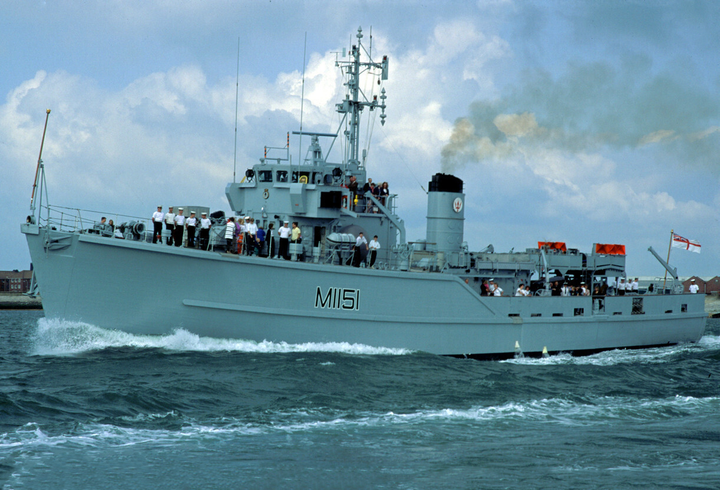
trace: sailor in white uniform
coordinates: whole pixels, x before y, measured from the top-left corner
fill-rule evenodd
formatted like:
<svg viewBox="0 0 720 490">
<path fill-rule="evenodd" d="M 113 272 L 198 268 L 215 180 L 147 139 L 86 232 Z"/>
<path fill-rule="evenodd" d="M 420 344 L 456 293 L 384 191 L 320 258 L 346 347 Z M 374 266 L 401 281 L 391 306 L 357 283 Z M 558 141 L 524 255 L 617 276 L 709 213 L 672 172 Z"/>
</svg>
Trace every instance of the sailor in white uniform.
<svg viewBox="0 0 720 490">
<path fill-rule="evenodd" d="M 154 227 L 153 232 L 153 239 L 152 243 L 157 243 L 159 239 L 161 244 L 162 230 L 162 226 L 164 215 L 162 211 L 162 206 L 158 206 L 157 211 L 153 213 L 152 217 L 153 227 Z"/>
<path fill-rule="evenodd" d="M 173 236 L 175 225 L 175 220 L 174 222 L 175 215 L 173 211 L 173 206 L 169 206 L 168 211 L 165 215 L 164 218 L 165 223 L 165 227 L 169 234 L 166 240 L 166 245 L 173 245 Z"/>
<path fill-rule="evenodd" d="M 376 260 L 377 255 L 377 251 L 380 249 L 380 245 L 378 241 L 378 237 L 379 236 L 375 235 L 369 244 L 370 256 L 370 263 L 369 265 L 371 269 L 374 269 L 374 264 Z"/>
<path fill-rule="evenodd" d="M 280 227 L 278 231 L 279 237 L 279 245 L 278 256 L 283 258 L 289 261 L 289 241 L 291 230 L 288 226 L 289 222 L 285 221 L 282 227 Z"/>
<path fill-rule="evenodd" d="M 236 245 L 235 238 L 236 230 L 235 219 L 231 216 L 228 220 L 226 226 L 225 234 L 226 244 L 226 253 L 236 253 Z"/>
<path fill-rule="evenodd" d="M 256 238 L 258 227 L 255 223 L 253 217 L 246 217 L 245 229 L 246 237 L 246 251 L 247 255 L 253 255 L 255 249 L 257 244 Z"/>
<path fill-rule="evenodd" d="M 174 242 L 176 247 L 181 247 L 182 243 L 184 228 L 186 218 L 183 214 L 183 207 L 178 208 L 178 214 L 174 217 L 175 228 L 173 233 L 174 237 Z"/>
<path fill-rule="evenodd" d="M 200 248 L 204 250 L 208 249 L 209 236 L 209 232 L 212 224 L 211 220 L 207 217 L 207 213 L 202 211 L 201 215 L 200 226 L 201 226 L 200 233 Z"/>
<path fill-rule="evenodd" d="M 190 248 L 195 248 L 195 238 L 196 228 L 199 220 L 195 216 L 195 212 L 191 210 L 190 217 L 186 219 L 185 225 L 187 232 L 187 246 Z"/>
</svg>

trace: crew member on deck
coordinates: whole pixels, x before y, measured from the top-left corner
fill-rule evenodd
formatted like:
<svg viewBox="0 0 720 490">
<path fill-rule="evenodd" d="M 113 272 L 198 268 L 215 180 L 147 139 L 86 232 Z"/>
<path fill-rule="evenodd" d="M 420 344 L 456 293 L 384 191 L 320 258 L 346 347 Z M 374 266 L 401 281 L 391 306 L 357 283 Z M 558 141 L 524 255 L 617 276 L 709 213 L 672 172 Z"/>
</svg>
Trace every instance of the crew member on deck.
<svg viewBox="0 0 720 490">
<path fill-rule="evenodd" d="M 256 237 L 257 251 L 257 256 L 265 256 L 265 252 L 264 249 L 266 233 L 262 225 L 259 225 L 258 228 Z"/>
<path fill-rule="evenodd" d="M 362 189 L 363 193 L 365 193 L 369 191 L 370 190 L 370 186 L 372 182 L 372 178 L 368 178 Z"/>
<path fill-rule="evenodd" d="M 164 217 L 162 210 L 162 206 L 158 206 L 157 211 L 153 213 L 152 217 L 153 227 L 154 227 L 153 232 L 153 239 L 152 244 L 157 243 L 159 239 L 161 244 L 162 243 L 161 239 L 162 235 L 162 225 Z"/>
<path fill-rule="evenodd" d="M 195 212 L 191 210 L 190 218 L 187 218 L 185 225 L 187 232 L 187 248 L 195 248 L 195 235 L 196 229 L 198 222 L 197 218 L 195 216 Z"/>
<path fill-rule="evenodd" d="M 302 237 L 301 230 L 298 225 L 298 222 L 293 222 L 292 224 L 291 235 L 291 242 L 296 244 L 302 242 Z"/>
<path fill-rule="evenodd" d="M 375 235 L 369 244 L 370 256 L 370 262 L 369 267 L 374 270 L 374 264 L 376 260 L 377 255 L 377 251 L 380 249 L 380 245 L 378 241 L 378 237 L 379 236 Z"/>
<path fill-rule="evenodd" d="M 355 176 L 351 176 L 349 180 L 348 187 L 350 194 L 349 196 L 350 200 L 349 209 L 354 211 L 354 201 L 358 193 L 358 184 L 357 180 Z"/>
<path fill-rule="evenodd" d="M 199 244 L 201 249 L 207 250 L 209 241 L 209 232 L 212 224 L 211 220 L 207 217 L 207 213 L 202 211 L 201 215 L 200 226 L 200 242 Z"/>
<path fill-rule="evenodd" d="M 253 255 L 257 244 L 256 242 L 258 227 L 254 222 L 253 218 L 248 216 L 246 219 L 245 229 L 246 235 L 246 250 L 247 255 Z"/>
<path fill-rule="evenodd" d="M 227 222 L 225 235 L 226 243 L 226 253 L 235 253 L 235 236 L 236 232 L 235 221 L 234 217 L 231 216 Z"/>
<path fill-rule="evenodd" d="M 359 232 L 356 242 L 354 246 L 353 265 L 355 267 L 359 267 L 363 257 L 363 247 L 366 252 L 368 249 L 368 243 L 362 232 Z"/>
<path fill-rule="evenodd" d="M 275 257 L 275 242 L 274 227 L 274 223 L 270 221 L 266 234 L 266 238 L 268 254 L 267 256 L 271 259 Z"/>
<path fill-rule="evenodd" d="M 289 247 L 290 229 L 288 226 L 289 222 L 285 221 L 282 227 L 280 227 L 278 231 L 279 235 L 279 245 L 278 256 L 284 258 L 285 260 L 289 260 Z"/>
<path fill-rule="evenodd" d="M 184 228 L 186 218 L 183 214 L 183 209 L 184 208 L 180 207 L 177 214 L 174 219 L 175 224 L 174 235 L 174 243 L 176 247 L 180 247 L 182 244 Z"/>
<path fill-rule="evenodd" d="M 169 206 L 168 211 L 164 216 L 165 226 L 166 230 L 169 232 L 168 236 L 166 240 L 166 244 L 170 246 L 173 244 L 173 237 L 175 225 L 175 220 L 174 222 L 175 215 L 173 211 L 173 206 Z"/>
<path fill-rule="evenodd" d="M 381 203 L 383 206 L 387 206 L 387 199 L 389 196 L 389 191 L 388 182 L 383 182 L 379 187 L 378 185 L 380 199 Z"/>
</svg>

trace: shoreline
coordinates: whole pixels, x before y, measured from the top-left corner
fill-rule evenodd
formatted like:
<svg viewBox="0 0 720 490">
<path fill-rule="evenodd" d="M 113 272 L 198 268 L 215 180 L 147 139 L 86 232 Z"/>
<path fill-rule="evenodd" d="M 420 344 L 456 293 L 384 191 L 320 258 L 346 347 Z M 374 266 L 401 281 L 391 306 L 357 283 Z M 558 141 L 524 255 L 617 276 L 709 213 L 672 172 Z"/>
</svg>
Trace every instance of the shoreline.
<svg viewBox="0 0 720 490">
<path fill-rule="evenodd" d="M 21 293 L 4 292 L 0 294 L 0 310 L 5 310 L 42 309 L 42 298 L 38 296 L 34 298 L 25 295 Z"/>
</svg>

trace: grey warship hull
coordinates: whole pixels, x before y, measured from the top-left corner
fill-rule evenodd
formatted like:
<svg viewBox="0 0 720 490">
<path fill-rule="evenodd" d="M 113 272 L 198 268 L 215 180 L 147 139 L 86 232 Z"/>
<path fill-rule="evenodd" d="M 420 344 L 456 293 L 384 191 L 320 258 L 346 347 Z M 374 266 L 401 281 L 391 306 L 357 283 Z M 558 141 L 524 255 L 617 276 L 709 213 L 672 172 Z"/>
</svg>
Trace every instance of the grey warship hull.
<svg viewBox="0 0 720 490">
<path fill-rule="evenodd" d="M 466 355 L 484 358 L 506 358 L 517 354 L 518 346 L 525 355 L 539 355 L 542 351 L 581 354 L 611 349 L 659 346 L 700 340 L 705 326 L 702 294 L 643 296 L 643 315 L 632 315 L 633 296 L 605 297 L 604 312 L 594 310 L 592 297 L 482 297 L 456 276 L 321 265 L 154 245 L 149 243 L 109 239 L 98 236 L 55 231 L 23 224 L 38 281 L 42 286 L 45 313 L 47 317 L 76 321 L 137 334 L 166 334 L 179 327 L 202 336 L 296 343 L 346 342 L 448 355 Z"/>
<path fill-rule="evenodd" d="M 311 139 L 304 159 L 293 163 L 288 132 L 286 147 L 264 147 L 263 157 L 238 181 L 227 184 L 225 191 L 233 216 L 227 219 L 223 211 L 212 212 L 205 225 L 209 235 L 196 247 L 191 240 L 182 247 L 183 223 L 173 216 L 176 247 L 165 246 L 149 221 L 138 217 L 113 229 L 88 219 L 89 211 L 52 206 L 45 201 L 45 169 L 39 157 L 29 215 L 21 230 L 26 236 L 46 316 L 139 334 L 166 334 L 180 327 L 202 336 L 294 343 L 337 342 L 489 358 L 559 352 L 580 354 L 619 348 L 637 348 L 699 341 L 703 333 L 706 319 L 702 295 L 683 294 L 674 269 L 655 256 L 674 277 L 668 289 L 662 281 L 660 294 L 612 295 L 614 282 L 626 278 L 624 245 L 595 243 L 589 253 L 567 247 L 564 242 L 544 242 L 520 252 L 496 253 L 492 245 L 473 253 L 464 239 L 464 181 L 452 175 L 434 174 L 428 188 L 426 238 L 411 243 L 406 240 L 404 222 L 396 213 L 398 195 L 375 188 L 367 174 L 367 150 L 360 151 L 360 117 L 363 112 L 378 115 L 385 124 L 386 91 L 364 93 L 359 87 L 380 87 L 388 77 L 388 57 L 376 63 L 363 46 L 360 28 L 346 61 L 335 61 L 345 77 L 346 97 L 335 107 L 342 119 L 335 133 L 296 132 Z M 283 247 L 267 246 L 268 256 L 283 255 L 283 261 L 252 255 L 258 226 Z M 323 153 L 322 139 L 342 140 L 342 158 L 335 161 Z M 367 261 L 368 242 L 364 237 L 378 238 L 375 261 Z M 289 223 L 294 223 L 295 243 L 288 243 Z M 237 232 L 235 220 L 246 224 Z"/>
</svg>

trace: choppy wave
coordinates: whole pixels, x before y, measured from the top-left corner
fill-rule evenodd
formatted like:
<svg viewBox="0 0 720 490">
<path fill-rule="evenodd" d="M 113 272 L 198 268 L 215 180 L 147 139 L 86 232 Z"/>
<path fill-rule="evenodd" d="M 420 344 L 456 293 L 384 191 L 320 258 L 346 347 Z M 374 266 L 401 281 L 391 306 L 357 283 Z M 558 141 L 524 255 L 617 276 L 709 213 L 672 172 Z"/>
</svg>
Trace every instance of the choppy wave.
<svg viewBox="0 0 720 490">
<path fill-rule="evenodd" d="M 109 330 L 84 323 L 42 318 L 38 322 L 37 329 L 33 341 L 33 355 L 69 355 L 109 348 L 129 347 L 140 348 L 156 348 L 179 352 L 233 352 L 266 353 L 327 352 L 361 355 L 404 355 L 414 352 L 407 349 L 395 349 L 342 342 L 289 344 L 285 342 L 255 341 L 239 339 L 222 339 L 199 336 L 179 327 L 168 335 L 137 335 L 115 330 Z"/>
<path fill-rule="evenodd" d="M 255 436 L 275 433 L 283 434 L 336 431 L 384 429 L 401 425 L 429 428 L 433 423 L 473 425 L 505 429 L 514 422 L 588 426 L 598 426 L 615 420 L 645 422 L 679 417 L 705 415 L 711 418 L 720 408 L 720 397 L 697 398 L 688 396 L 676 396 L 664 399 L 637 399 L 622 397 L 600 397 L 577 400 L 554 398 L 507 403 L 497 406 L 477 406 L 464 409 L 450 408 L 399 413 L 342 412 L 331 410 L 298 410 L 287 412 L 276 412 L 262 423 L 225 417 L 216 420 L 198 421 L 187 418 L 180 429 L 176 430 L 129 427 L 104 423 L 85 422 L 77 424 L 71 433 L 48 436 L 37 423 L 29 423 L 10 433 L 0 435 L 0 449 L 21 448 L 25 449 L 60 446 L 128 446 L 147 443 L 158 445 L 172 444 L 181 441 Z M 132 417 L 123 417 L 122 422 L 161 422 L 168 418 L 183 420 L 183 416 L 174 411 L 163 414 L 142 414 Z"/>
</svg>

